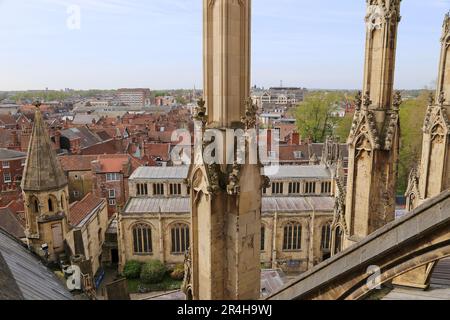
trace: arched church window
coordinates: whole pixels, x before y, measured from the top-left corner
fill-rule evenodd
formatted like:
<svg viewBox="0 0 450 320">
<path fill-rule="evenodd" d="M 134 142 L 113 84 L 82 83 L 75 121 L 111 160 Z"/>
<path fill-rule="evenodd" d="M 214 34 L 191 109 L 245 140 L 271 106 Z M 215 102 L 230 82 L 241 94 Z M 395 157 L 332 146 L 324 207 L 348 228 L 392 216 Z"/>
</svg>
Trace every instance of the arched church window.
<svg viewBox="0 0 450 320">
<path fill-rule="evenodd" d="M 189 226 L 186 224 L 175 224 L 171 229 L 171 253 L 174 254 L 184 254 L 189 248 Z"/>
<path fill-rule="evenodd" d="M 35 213 L 39 213 L 39 203 L 37 199 L 34 199 L 32 203 L 33 207 L 33 212 Z"/>
<path fill-rule="evenodd" d="M 329 223 L 322 227 L 321 246 L 322 250 L 330 250 L 331 246 L 331 224 Z"/>
<path fill-rule="evenodd" d="M 301 224 L 299 223 L 289 223 L 284 227 L 283 248 L 284 251 L 296 251 L 301 250 L 302 228 Z"/>
<path fill-rule="evenodd" d="M 54 212 L 54 204 L 52 199 L 50 197 L 48 200 L 48 208 L 49 212 Z"/>
<path fill-rule="evenodd" d="M 151 226 L 150 226 L 146 224 L 138 224 L 133 227 L 133 249 L 135 254 L 151 254 L 152 252 L 152 237 Z"/>
</svg>

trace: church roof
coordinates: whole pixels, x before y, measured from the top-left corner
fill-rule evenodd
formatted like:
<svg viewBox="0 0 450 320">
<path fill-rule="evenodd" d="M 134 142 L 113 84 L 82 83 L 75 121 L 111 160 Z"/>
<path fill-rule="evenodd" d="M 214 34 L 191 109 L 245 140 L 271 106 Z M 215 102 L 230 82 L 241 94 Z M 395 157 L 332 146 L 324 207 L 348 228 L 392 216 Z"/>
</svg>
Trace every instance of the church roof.
<svg viewBox="0 0 450 320">
<path fill-rule="evenodd" d="M 275 212 L 284 213 L 293 213 L 291 214 L 315 211 L 322 212 L 333 212 L 335 201 L 333 197 L 318 197 L 286 196 L 282 197 L 262 196 L 262 214 L 270 214 Z M 155 197 L 151 198 L 131 198 L 125 206 L 124 215 L 129 215 L 146 213 L 153 214 L 159 213 L 166 214 L 170 213 L 181 214 L 186 214 L 190 212 L 190 197 L 163 198 L 163 197 L 158 198 Z"/>
<path fill-rule="evenodd" d="M 28 151 L 28 156 L 25 167 L 22 183 L 22 189 L 25 191 L 46 191 L 58 189 L 65 187 L 67 184 L 67 180 L 65 175 L 57 158 L 44 122 L 40 110 L 37 110 L 35 114 L 35 120 L 29 146 Z"/>
<path fill-rule="evenodd" d="M 189 166 L 176 166 L 172 167 L 141 167 L 137 168 L 131 176 L 129 180 L 142 179 L 153 179 L 157 180 L 162 179 L 164 180 L 177 179 L 179 180 L 188 178 Z"/>
<path fill-rule="evenodd" d="M 331 173 L 327 166 L 323 165 L 312 165 L 296 166 L 285 165 L 277 167 L 266 166 L 263 170 L 264 174 L 268 176 L 271 180 L 286 179 L 327 179 L 331 178 Z"/>
</svg>

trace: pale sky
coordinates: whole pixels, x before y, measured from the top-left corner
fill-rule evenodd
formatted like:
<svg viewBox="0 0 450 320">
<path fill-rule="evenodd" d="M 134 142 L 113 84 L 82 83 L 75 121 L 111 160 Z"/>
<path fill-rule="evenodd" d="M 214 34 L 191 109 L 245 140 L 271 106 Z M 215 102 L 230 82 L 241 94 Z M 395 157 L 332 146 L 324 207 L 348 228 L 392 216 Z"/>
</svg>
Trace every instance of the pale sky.
<svg viewBox="0 0 450 320">
<path fill-rule="evenodd" d="M 0 91 L 32 89 L 87 89 L 91 88 L 108 89 L 123 87 L 145 87 L 156 89 L 202 87 L 202 0 L 0 0 Z M 362 87 L 365 30 L 364 21 L 366 0 L 253 0 L 252 51 L 252 84 L 266 87 L 279 85 L 281 80 L 285 86 L 332 89 L 353 89 Z M 439 59 L 441 27 L 444 15 L 450 8 L 450 0 L 402 0 L 402 21 L 399 29 L 396 78 L 396 87 L 400 89 L 418 89 L 432 85 L 436 78 Z M 72 5 L 80 7 L 80 30 L 67 27 Z"/>
</svg>

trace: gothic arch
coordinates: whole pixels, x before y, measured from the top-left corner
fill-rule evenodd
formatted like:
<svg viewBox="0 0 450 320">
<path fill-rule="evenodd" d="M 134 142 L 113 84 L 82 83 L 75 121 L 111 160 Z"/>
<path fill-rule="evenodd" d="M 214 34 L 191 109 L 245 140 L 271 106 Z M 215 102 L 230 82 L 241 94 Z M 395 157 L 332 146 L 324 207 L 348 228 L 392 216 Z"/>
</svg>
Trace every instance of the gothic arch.
<svg viewBox="0 0 450 320">
<path fill-rule="evenodd" d="M 57 197 L 51 194 L 51 195 L 48 196 L 47 201 L 47 208 L 49 213 L 56 213 L 58 210 L 58 202 Z"/>
<path fill-rule="evenodd" d="M 142 220 L 137 220 L 139 221 L 136 221 L 129 225 L 127 229 L 130 230 L 134 229 L 136 226 L 141 225 L 148 225 L 152 230 L 156 230 L 155 229 L 154 225 L 150 222 Z"/>
<path fill-rule="evenodd" d="M 165 231 L 171 230 L 174 226 L 179 225 L 185 225 L 190 228 L 191 227 L 191 223 L 189 221 L 183 220 L 176 220 L 172 222 L 165 226 Z"/>
<path fill-rule="evenodd" d="M 29 203 L 28 205 L 32 213 L 36 214 L 40 214 L 40 202 L 38 198 L 36 196 L 32 195 L 29 199 Z"/>
</svg>

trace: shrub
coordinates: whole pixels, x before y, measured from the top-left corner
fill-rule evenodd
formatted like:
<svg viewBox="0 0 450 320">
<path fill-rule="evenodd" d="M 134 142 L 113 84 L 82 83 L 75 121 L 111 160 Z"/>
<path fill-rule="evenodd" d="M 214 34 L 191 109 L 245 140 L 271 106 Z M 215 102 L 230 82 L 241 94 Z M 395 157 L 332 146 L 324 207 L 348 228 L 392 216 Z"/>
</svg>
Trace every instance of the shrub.
<svg viewBox="0 0 450 320">
<path fill-rule="evenodd" d="M 154 284 L 159 283 L 163 280 L 167 270 L 163 263 L 157 260 L 151 260 L 143 265 L 142 268 L 140 277 L 142 282 L 148 284 Z"/>
<path fill-rule="evenodd" d="M 174 269 L 170 274 L 170 277 L 174 280 L 183 280 L 184 278 L 184 265 L 177 265 Z"/>
<path fill-rule="evenodd" d="M 142 267 L 142 263 L 138 261 L 134 260 L 129 260 L 131 261 L 127 261 L 124 267 L 123 275 L 128 279 L 138 279 L 140 276 Z"/>
</svg>

